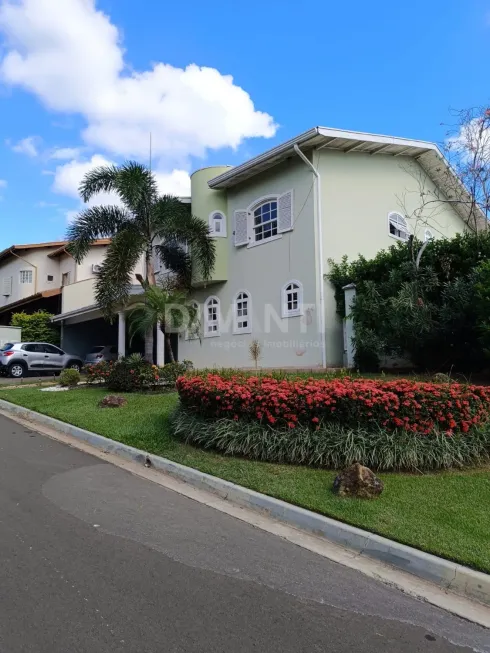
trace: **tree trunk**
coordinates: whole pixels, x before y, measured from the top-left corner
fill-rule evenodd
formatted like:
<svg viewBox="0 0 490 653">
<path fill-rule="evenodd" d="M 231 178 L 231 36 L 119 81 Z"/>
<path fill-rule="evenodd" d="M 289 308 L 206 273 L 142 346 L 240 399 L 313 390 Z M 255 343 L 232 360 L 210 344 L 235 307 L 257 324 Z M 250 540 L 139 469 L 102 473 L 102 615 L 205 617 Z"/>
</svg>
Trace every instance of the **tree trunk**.
<svg viewBox="0 0 490 653">
<path fill-rule="evenodd" d="M 154 329 L 152 328 L 146 332 L 145 336 L 144 359 L 151 363 L 154 363 Z M 145 252 L 145 280 L 151 285 L 156 285 L 156 281 L 155 276 L 151 248 Z"/>
<path fill-rule="evenodd" d="M 171 338 L 169 333 L 165 333 L 165 340 L 170 362 L 174 364 L 175 360 L 174 354 L 172 349 Z"/>
</svg>

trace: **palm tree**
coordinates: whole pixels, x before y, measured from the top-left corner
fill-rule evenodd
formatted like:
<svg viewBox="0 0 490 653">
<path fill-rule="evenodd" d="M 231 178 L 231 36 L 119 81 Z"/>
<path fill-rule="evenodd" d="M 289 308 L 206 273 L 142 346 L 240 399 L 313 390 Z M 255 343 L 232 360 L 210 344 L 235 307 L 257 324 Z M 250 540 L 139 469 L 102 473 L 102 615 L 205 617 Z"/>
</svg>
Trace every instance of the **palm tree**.
<svg viewBox="0 0 490 653">
<path fill-rule="evenodd" d="M 176 362 L 171 342 L 171 333 L 183 329 L 192 329 L 198 326 L 198 316 L 195 308 L 188 300 L 188 291 L 176 288 L 171 285 L 159 285 L 153 286 L 146 284 L 143 300 L 131 303 L 132 309 L 130 313 L 130 334 L 132 338 L 136 333 L 145 334 L 157 324 L 164 334 L 166 347 L 171 362 Z"/>
<path fill-rule="evenodd" d="M 119 197 L 119 204 L 112 206 L 93 206 L 82 211 L 68 229 L 69 250 L 79 264 L 87 254 L 93 242 L 99 238 L 111 238 L 107 253 L 95 285 L 96 300 L 106 318 L 112 318 L 117 308 L 126 305 L 131 293 L 133 270 L 143 256 L 144 262 L 144 284 L 153 287 L 156 283 L 154 264 L 155 257 L 160 258 L 166 268 L 175 273 L 176 283 L 182 288 L 190 288 L 193 265 L 203 280 L 209 279 L 215 263 L 215 244 L 209 235 L 209 227 L 205 222 L 191 214 L 189 205 L 170 195 L 159 196 L 154 175 L 144 166 L 135 162 L 128 162 L 121 166 L 105 166 L 96 168 L 86 174 L 79 188 L 80 194 L 85 203 L 100 192 L 113 192 Z M 145 336 L 145 359 L 153 361 L 153 330 L 149 329 Z"/>
</svg>

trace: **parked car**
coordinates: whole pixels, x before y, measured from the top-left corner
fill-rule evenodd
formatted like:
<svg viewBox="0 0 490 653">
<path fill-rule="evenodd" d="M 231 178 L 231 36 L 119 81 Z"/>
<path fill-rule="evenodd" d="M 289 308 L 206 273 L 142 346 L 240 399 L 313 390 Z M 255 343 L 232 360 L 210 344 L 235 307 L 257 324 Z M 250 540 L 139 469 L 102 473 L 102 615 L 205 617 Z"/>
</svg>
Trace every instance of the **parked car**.
<svg viewBox="0 0 490 653">
<path fill-rule="evenodd" d="M 65 352 L 59 348 L 49 343 L 23 342 L 18 343 L 6 343 L 0 350 L 0 373 L 8 375 L 15 378 L 20 378 L 26 376 L 30 372 L 60 372 L 64 369 L 70 368 L 80 371 L 83 366 L 83 362 L 79 356 Z"/>
<path fill-rule="evenodd" d="M 97 346 L 93 347 L 91 351 L 85 355 L 85 365 L 92 365 L 101 362 L 107 362 L 117 360 L 118 356 L 118 346 L 113 346 L 108 345 L 106 346 Z"/>
</svg>

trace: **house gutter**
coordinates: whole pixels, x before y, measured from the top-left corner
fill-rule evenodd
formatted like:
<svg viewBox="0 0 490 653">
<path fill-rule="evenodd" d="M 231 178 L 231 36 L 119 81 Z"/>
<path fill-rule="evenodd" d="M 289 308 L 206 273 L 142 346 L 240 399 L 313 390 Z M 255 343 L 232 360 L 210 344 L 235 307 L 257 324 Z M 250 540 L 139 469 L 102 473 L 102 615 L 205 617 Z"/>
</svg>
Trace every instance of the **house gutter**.
<svg viewBox="0 0 490 653">
<path fill-rule="evenodd" d="M 326 352 L 325 313 L 324 288 L 323 240 L 322 231 L 322 213 L 321 190 L 321 177 L 319 172 L 305 155 L 295 142 L 294 149 L 298 155 L 311 170 L 315 178 L 315 211 L 317 223 L 317 231 L 318 239 L 317 254 L 319 258 L 319 294 L 320 306 L 318 324 L 319 331 L 321 338 L 322 367 L 326 369 Z"/>
</svg>

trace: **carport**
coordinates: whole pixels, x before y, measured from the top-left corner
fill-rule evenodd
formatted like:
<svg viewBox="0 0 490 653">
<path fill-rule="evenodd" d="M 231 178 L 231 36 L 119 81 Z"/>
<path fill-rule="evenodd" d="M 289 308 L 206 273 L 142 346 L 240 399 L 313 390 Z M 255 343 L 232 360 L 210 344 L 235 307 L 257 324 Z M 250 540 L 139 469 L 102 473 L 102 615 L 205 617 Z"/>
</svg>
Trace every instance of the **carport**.
<svg viewBox="0 0 490 653">
<path fill-rule="evenodd" d="M 130 341 L 127 328 L 126 311 L 120 311 L 112 323 L 102 317 L 101 313 L 97 306 L 92 306 L 58 315 L 53 318 L 53 322 L 60 324 L 61 346 L 65 351 L 78 355 L 83 358 L 94 346 L 105 345 L 117 346 L 119 358 L 131 353 L 144 353 L 144 343 L 142 338 L 136 336 Z M 154 341 L 155 347 L 154 355 L 157 365 L 164 365 L 164 336 L 160 329 L 156 329 Z"/>
</svg>

